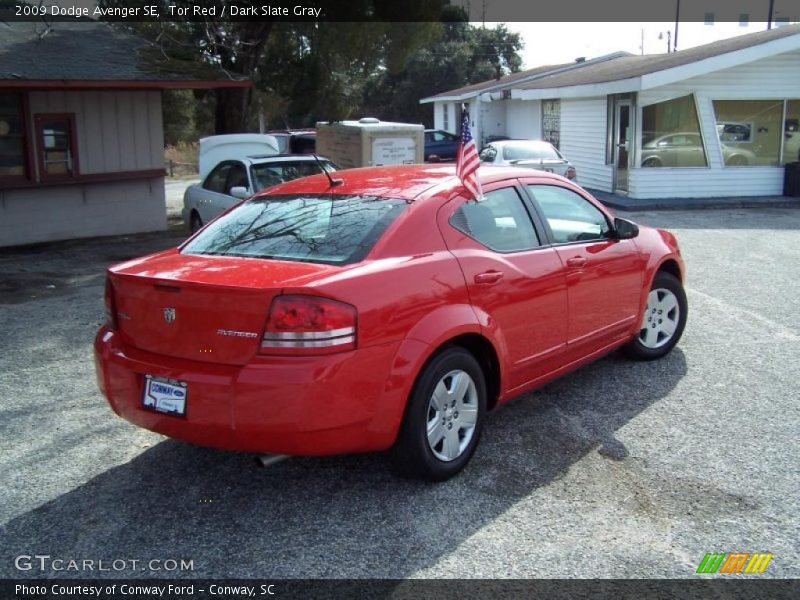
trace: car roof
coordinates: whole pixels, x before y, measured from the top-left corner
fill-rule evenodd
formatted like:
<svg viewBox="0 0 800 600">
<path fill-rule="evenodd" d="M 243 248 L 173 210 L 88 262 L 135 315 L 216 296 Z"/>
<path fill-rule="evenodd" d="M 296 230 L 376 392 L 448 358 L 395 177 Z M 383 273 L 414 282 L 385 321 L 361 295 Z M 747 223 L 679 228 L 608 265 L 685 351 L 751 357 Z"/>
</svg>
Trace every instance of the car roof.
<svg viewBox="0 0 800 600">
<path fill-rule="evenodd" d="M 439 187 L 444 189 L 459 186 L 454 165 L 416 164 L 348 169 L 335 172 L 330 175 L 335 180 L 342 180 L 341 184 L 331 188 L 329 179 L 324 175 L 316 175 L 290 181 L 267 189 L 256 195 L 291 194 L 307 193 L 316 194 L 332 193 L 338 195 L 357 195 L 398 198 L 412 201 L 425 193 Z M 483 185 L 501 180 L 530 176 L 561 181 L 566 181 L 558 175 L 536 170 L 514 167 L 481 166 L 478 171 L 479 179 Z"/>
<path fill-rule="evenodd" d="M 501 140 L 493 141 L 486 145 L 502 146 L 511 145 L 539 145 L 552 146 L 552 143 L 542 140 L 518 139 L 510 139 L 506 140 Z"/>
</svg>

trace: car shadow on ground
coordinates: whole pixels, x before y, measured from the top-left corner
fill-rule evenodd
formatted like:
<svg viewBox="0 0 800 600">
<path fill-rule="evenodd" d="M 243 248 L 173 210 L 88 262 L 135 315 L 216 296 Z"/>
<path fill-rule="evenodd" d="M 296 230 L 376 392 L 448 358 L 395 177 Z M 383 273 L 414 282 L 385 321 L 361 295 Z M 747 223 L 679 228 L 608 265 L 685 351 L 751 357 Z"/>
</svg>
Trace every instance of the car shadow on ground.
<svg viewBox="0 0 800 600">
<path fill-rule="evenodd" d="M 430 484 L 400 479 L 389 473 L 385 454 L 290 459 L 262 470 L 250 456 L 207 449 L 169 440 L 160 442 L 124 465 L 112 468 L 70 492 L 10 521 L 0 532 L 6 556 L 40 553 L 62 558 L 192 559 L 195 570 L 168 575 L 188 577 L 408 577 L 455 552 L 459 546 L 518 502 L 563 477 L 573 464 L 595 450 L 608 460 L 627 461 L 628 450 L 616 437 L 618 430 L 671 392 L 686 373 L 686 358 L 679 348 L 658 362 L 635 363 L 614 354 L 498 409 L 490 415 L 484 436 L 473 461 L 461 475 L 443 484 Z M 58 576 L 126 577 L 165 576 L 147 571 L 111 573 L 58 572 Z M 0 568 L 2 577 L 28 577 L 32 573 L 15 571 L 11 559 Z"/>
</svg>

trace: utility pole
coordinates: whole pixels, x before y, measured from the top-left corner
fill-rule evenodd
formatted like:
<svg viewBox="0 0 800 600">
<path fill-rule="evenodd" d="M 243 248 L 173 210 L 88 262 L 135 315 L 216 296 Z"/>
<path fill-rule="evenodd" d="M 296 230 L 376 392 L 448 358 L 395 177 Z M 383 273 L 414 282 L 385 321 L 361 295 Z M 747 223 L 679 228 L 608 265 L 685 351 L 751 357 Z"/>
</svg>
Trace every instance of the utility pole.
<svg viewBox="0 0 800 600">
<path fill-rule="evenodd" d="M 769 0 L 769 4 L 768 25 L 768 30 L 771 29 L 773 19 L 774 15 L 774 0 Z"/>
<path fill-rule="evenodd" d="M 680 0 L 676 0 L 676 10 L 675 27 L 675 31 L 673 43 L 673 52 L 677 51 L 678 37 L 678 33 L 680 14 Z"/>
</svg>

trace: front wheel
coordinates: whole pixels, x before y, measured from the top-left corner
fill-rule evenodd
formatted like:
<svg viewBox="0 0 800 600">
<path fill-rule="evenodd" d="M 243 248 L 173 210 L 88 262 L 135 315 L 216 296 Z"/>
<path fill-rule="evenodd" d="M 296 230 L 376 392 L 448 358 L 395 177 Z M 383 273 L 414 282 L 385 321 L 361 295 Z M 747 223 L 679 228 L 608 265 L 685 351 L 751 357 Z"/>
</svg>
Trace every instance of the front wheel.
<svg viewBox="0 0 800 600">
<path fill-rule="evenodd" d="M 468 463 L 476 448 L 481 434 L 486 408 L 486 385 L 482 369 L 472 354 L 461 348 L 447 348 L 436 356 L 424 367 L 417 380 L 410 396 L 398 438 L 392 450 L 392 460 L 396 469 L 401 475 L 434 481 L 443 481 L 457 474 Z"/>
<path fill-rule="evenodd" d="M 658 272 L 654 278 L 648 297 L 638 334 L 624 349 L 629 356 L 638 360 L 652 360 L 660 358 L 669 353 L 679 340 L 684 330 L 688 309 L 686 294 L 680 281 L 670 273 Z"/>
</svg>

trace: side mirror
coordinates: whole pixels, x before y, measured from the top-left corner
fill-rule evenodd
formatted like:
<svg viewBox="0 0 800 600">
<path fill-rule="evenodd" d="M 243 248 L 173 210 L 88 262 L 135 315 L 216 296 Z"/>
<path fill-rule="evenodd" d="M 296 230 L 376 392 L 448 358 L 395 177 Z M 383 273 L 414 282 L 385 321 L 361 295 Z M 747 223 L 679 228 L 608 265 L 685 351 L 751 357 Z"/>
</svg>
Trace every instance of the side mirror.
<svg viewBox="0 0 800 600">
<path fill-rule="evenodd" d="M 230 189 L 230 195 L 236 198 L 241 199 L 245 199 L 250 195 L 249 191 L 246 187 L 240 186 L 235 186 Z"/>
<path fill-rule="evenodd" d="M 628 220 L 619 218 L 614 218 L 614 228 L 617 239 L 631 239 L 637 237 L 639 233 L 639 229 L 636 224 Z"/>
</svg>

